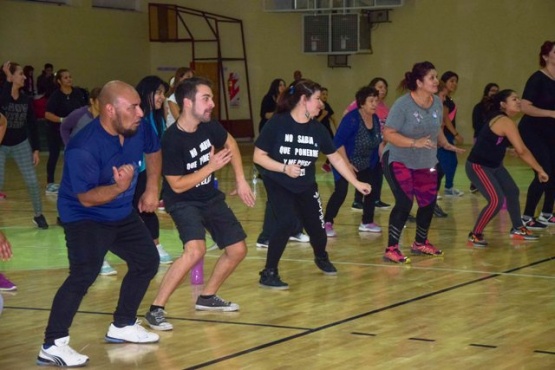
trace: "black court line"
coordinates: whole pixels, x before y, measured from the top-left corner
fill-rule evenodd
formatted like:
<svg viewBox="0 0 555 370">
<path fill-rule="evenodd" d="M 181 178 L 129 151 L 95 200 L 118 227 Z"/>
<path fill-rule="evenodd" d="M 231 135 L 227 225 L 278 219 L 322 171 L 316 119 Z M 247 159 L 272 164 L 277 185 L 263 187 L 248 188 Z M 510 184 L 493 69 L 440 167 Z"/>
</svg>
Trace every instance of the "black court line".
<svg viewBox="0 0 555 370">
<path fill-rule="evenodd" d="M 506 274 L 554 260 L 555 256 L 553 256 L 518 267 L 507 270 L 500 273 L 496 273 L 466 282 L 432 292 L 413 298 L 360 314 L 327 324 L 293 335 L 263 344 L 228 355 L 198 364 L 190 367 L 184 368 L 184 370 L 190 370 L 199 369 L 247 354 L 251 353 L 286 342 L 334 327 L 356 320 L 412 303 L 416 302 L 445 293 L 464 287 L 488 280 Z"/>
<path fill-rule="evenodd" d="M 417 341 L 431 342 L 435 342 L 435 340 L 433 339 L 431 339 L 421 338 L 412 337 L 407 339 Z"/>
<path fill-rule="evenodd" d="M 469 346 L 478 347 L 486 348 L 490 348 L 494 349 L 498 347 L 493 345 L 477 344 L 469 344 Z"/>
<path fill-rule="evenodd" d="M 550 351 L 536 350 L 535 349 L 534 353 L 547 354 L 551 355 L 555 355 L 555 352 Z"/>
<path fill-rule="evenodd" d="M 350 333 L 353 335 L 367 336 L 371 336 L 374 337 L 378 335 L 376 334 L 369 333 L 355 332 Z"/>
</svg>

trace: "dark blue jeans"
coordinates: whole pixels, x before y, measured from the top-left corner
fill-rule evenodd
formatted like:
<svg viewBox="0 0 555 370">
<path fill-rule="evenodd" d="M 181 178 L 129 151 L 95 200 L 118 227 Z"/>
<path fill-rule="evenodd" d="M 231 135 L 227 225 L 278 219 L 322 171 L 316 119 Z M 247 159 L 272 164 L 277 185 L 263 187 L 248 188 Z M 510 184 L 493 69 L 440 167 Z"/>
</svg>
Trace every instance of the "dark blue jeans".
<svg viewBox="0 0 555 370">
<path fill-rule="evenodd" d="M 61 338 L 69 335 L 69 329 L 84 296 L 99 274 L 105 256 L 108 250 L 127 262 L 128 270 L 122 282 L 119 299 L 114 314 L 114 324 L 119 326 L 130 325 L 134 324 L 138 308 L 145 294 L 151 280 L 156 275 L 159 264 L 159 256 L 149 232 L 135 211 L 121 221 L 101 223 L 94 221 L 86 220 L 64 224 L 69 263 L 69 275 L 57 292 L 54 298 L 48 324 L 45 333 L 45 343 L 52 344 L 55 339 Z"/>
</svg>

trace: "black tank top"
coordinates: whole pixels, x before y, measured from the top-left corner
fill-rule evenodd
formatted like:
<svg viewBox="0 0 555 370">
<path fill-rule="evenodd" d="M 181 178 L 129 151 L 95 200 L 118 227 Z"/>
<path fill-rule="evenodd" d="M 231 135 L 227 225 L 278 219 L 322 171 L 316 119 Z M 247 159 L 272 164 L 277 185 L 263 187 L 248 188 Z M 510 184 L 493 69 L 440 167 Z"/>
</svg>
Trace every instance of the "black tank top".
<svg viewBox="0 0 555 370">
<path fill-rule="evenodd" d="M 491 129 L 491 126 L 500 118 L 505 115 L 498 115 L 491 120 L 480 132 L 474 145 L 468 157 L 469 162 L 481 165 L 488 167 L 495 168 L 500 166 L 506 153 L 506 148 L 510 145 L 509 140 L 505 137 L 496 135 Z"/>
</svg>

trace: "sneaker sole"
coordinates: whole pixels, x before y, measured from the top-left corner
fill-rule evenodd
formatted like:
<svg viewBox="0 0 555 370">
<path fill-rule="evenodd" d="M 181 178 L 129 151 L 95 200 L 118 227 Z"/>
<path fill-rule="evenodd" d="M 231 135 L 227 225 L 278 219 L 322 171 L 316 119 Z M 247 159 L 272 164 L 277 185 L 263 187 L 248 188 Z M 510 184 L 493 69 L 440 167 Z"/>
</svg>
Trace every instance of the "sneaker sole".
<svg viewBox="0 0 555 370">
<path fill-rule="evenodd" d="M 109 343 L 134 343 L 138 344 L 155 343 L 159 342 L 159 339 L 148 340 L 144 341 L 131 341 L 123 339 L 111 337 L 107 335 L 105 335 L 105 341 Z"/>
<path fill-rule="evenodd" d="M 432 254 L 424 252 L 417 250 L 415 250 L 411 249 L 411 254 L 416 255 L 423 255 L 427 256 L 440 257 L 444 256 L 444 253 L 442 252 L 438 254 Z"/>
<path fill-rule="evenodd" d="M 0 291 L 4 291 L 5 292 L 17 290 L 17 286 L 12 286 L 14 287 L 6 288 L 0 288 Z"/>
<path fill-rule="evenodd" d="M 337 234 L 329 235 L 331 234 L 326 234 L 328 238 L 333 238 L 337 237 Z"/>
<path fill-rule="evenodd" d="M 102 272 L 98 274 L 101 276 L 112 276 L 117 275 L 117 271 L 113 270 L 115 271 L 104 272 L 104 273 Z"/>
<path fill-rule="evenodd" d="M 532 241 L 538 241 L 539 239 L 539 237 L 529 237 L 518 235 L 511 235 L 510 238 L 514 240 Z"/>
<path fill-rule="evenodd" d="M 382 230 L 373 230 L 363 229 L 359 228 L 358 230 L 359 232 L 376 233 L 382 233 Z"/>
<path fill-rule="evenodd" d="M 36 365 L 43 366 L 65 367 L 66 368 L 85 367 L 87 364 L 89 360 L 87 359 L 84 363 L 75 365 L 66 365 L 64 361 L 62 359 L 58 359 L 54 360 L 44 358 L 39 356 L 38 355 L 37 358 Z"/>
<path fill-rule="evenodd" d="M 48 225 L 44 227 L 40 227 L 37 222 L 33 220 L 33 223 L 37 228 L 45 230 L 48 229 Z"/>
<path fill-rule="evenodd" d="M 411 262 L 410 258 L 406 257 L 404 261 L 397 261 L 384 256 L 383 259 L 386 262 L 390 262 L 400 264 L 410 264 Z"/>
<path fill-rule="evenodd" d="M 289 241 L 293 242 L 304 243 L 308 243 L 311 241 L 309 240 L 302 240 L 295 238 L 290 237 L 289 240 Z"/>
<path fill-rule="evenodd" d="M 351 208 L 351 211 L 356 212 L 361 212 L 364 210 L 356 208 Z"/>
<path fill-rule="evenodd" d="M 268 249 L 268 245 L 256 243 L 256 247 L 262 249 Z"/>
<path fill-rule="evenodd" d="M 163 326 L 153 325 L 149 323 L 150 324 L 148 324 L 151 329 L 161 331 L 169 331 L 173 330 L 173 327 L 170 323 L 169 325 L 171 326 Z"/>
<path fill-rule="evenodd" d="M 160 260 L 160 264 L 163 265 L 168 265 L 173 263 L 173 260 L 168 260 L 164 261 Z"/>
<path fill-rule="evenodd" d="M 275 286 L 271 286 L 265 285 L 261 283 L 259 283 L 259 287 L 266 289 L 275 290 L 288 290 L 289 288 L 289 286 L 281 286 L 277 287 Z"/>
<path fill-rule="evenodd" d="M 239 308 L 225 307 L 210 307 L 198 305 L 195 305 L 195 309 L 199 311 L 203 311 L 220 312 L 234 312 L 239 311 Z"/>
</svg>

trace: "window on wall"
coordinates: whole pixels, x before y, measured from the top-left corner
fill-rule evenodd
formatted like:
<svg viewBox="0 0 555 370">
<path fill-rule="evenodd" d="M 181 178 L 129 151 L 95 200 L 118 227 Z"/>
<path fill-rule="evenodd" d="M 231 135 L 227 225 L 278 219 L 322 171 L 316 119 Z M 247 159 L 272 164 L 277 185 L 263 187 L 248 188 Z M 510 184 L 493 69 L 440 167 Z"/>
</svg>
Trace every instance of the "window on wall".
<svg viewBox="0 0 555 370">
<path fill-rule="evenodd" d="M 135 11 L 140 11 L 140 0 L 92 0 L 92 6 L 96 8 L 104 8 Z"/>
</svg>

